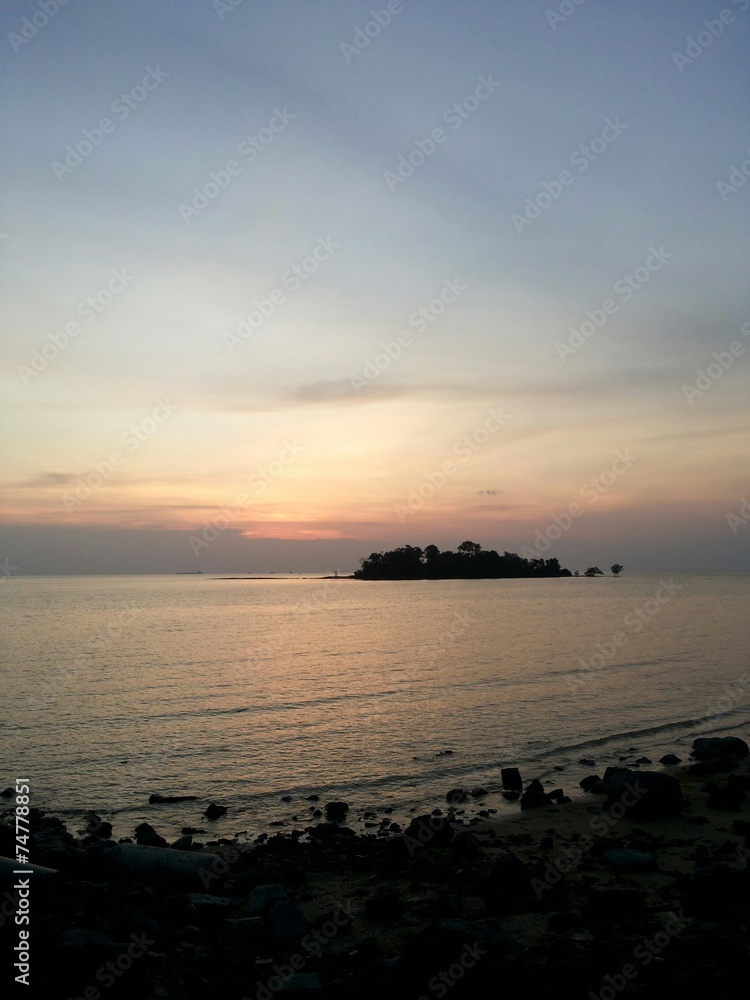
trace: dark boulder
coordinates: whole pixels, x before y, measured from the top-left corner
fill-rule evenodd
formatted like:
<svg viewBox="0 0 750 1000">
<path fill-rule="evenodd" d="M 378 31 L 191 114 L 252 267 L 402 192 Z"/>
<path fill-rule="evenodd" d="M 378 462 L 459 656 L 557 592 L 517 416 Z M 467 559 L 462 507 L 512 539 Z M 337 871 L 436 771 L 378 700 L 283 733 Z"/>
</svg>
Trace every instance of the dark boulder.
<svg viewBox="0 0 750 1000">
<path fill-rule="evenodd" d="M 530 788 L 521 796 L 520 803 L 522 809 L 535 808 L 551 805 L 553 800 L 545 793 Z"/>
<path fill-rule="evenodd" d="M 288 901 L 288 896 L 285 888 L 279 884 L 267 884 L 258 886 L 251 891 L 248 898 L 247 907 L 247 912 L 250 917 L 254 917 L 262 915 L 274 904 L 281 901 Z"/>
<path fill-rule="evenodd" d="M 605 790 L 601 777 L 597 775 L 590 775 L 585 777 L 579 782 L 579 786 L 585 791 L 589 791 L 595 793 L 603 793 Z"/>
<path fill-rule="evenodd" d="M 468 797 L 466 791 L 462 788 L 452 788 L 446 795 L 446 801 L 451 805 L 458 805 L 466 802 Z"/>
<path fill-rule="evenodd" d="M 747 757 L 750 751 L 746 742 L 738 737 L 729 736 L 720 738 L 698 738 L 693 741 L 692 757 L 700 761 L 726 759 L 726 758 L 739 759 Z"/>
<path fill-rule="evenodd" d="M 365 913 L 367 917 L 377 920 L 387 920 L 395 918 L 402 914 L 404 907 L 398 888 L 391 884 L 386 884 L 379 887 L 375 895 L 365 901 Z"/>
<path fill-rule="evenodd" d="M 102 820 L 94 811 L 88 811 L 85 816 L 87 833 L 105 839 L 111 838 L 112 834 L 112 824 L 107 821 Z"/>
<path fill-rule="evenodd" d="M 648 908 L 646 896 L 637 888 L 617 887 L 596 887 L 587 899 L 587 908 L 589 912 L 597 916 L 605 918 L 643 917 L 646 913 Z"/>
<path fill-rule="evenodd" d="M 326 804 L 325 809 L 326 816 L 329 820 L 336 821 L 344 821 L 349 810 L 349 803 L 342 801 L 333 801 Z"/>
<path fill-rule="evenodd" d="M 625 768 L 611 767 L 606 770 L 603 781 L 608 800 L 607 805 L 613 816 L 618 812 L 637 819 L 677 816 L 684 806 L 681 786 L 676 778 L 663 772 L 635 771 Z"/>
<path fill-rule="evenodd" d="M 218 805 L 212 802 L 205 810 L 204 814 L 208 819 L 213 820 L 219 818 L 227 813 L 227 807 Z"/>
<path fill-rule="evenodd" d="M 657 859 L 655 853 L 628 849 L 611 849 L 603 852 L 602 857 L 605 863 L 615 871 L 621 874 L 635 874 L 655 870 L 657 866 Z"/>
<path fill-rule="evenodd" d="M 530 896 L 532 892 L 531 874 L 526 864 L 519 859 L 513 852 L 506 852 L 498 858 L 484 874 L 482 881 L 483 893 L 488 904 L 493 908 L 520 897 Z"/>
<path fill-rule="evenodd" d="M 706 801 L 706 805 L 710 808 L 720 810 L 739 812 L 741 808 L 740 804 L 745 798 L 745 793 L 741 786 L 729 781 L 724 785 L 718 785 L 712 782 L 706 790 L 708 794 Z"/>
<path fill-rule="evenodd" d="M 544 787 L 539 779 L 532 779 L 529 783 L 527 787 L 527 791 L 539 793 L 544 793 Z"/>
<path fill-rule="evenodd" d="M 234 906 L 236 901 L 228 898 L 197 892 L 187 894 L 188 901 L 195 910 L 195 918 L 199 924 L 211 924 L 223 920 Z"/>
<path fill-rule="evenodd" d="M 308 931 L 310 926 L 308 921 L 297 904 L 288 900 L 282 900 L 273 904 L 268 911 L 267 916 L 270 934 L 273 940 L 279 943 L 287 942 L 300 939 Z"/>
<path fill-rule="evenodd" d="M 728 773 L 735 769 L 737 761 L 733 758 L 727 758 L 725 759 L 719 759 L 699 761 L 689 766 L 688 771 L 692 774 L 698 776 L 705 776 L 722 773 Z"/>
<path fill-rule="evenodd" d="M 422 847 L 444 847 L 450 845 L 455 835 L 452 825 L 446 817 L 427 815 L 422 815 L 413 819 L 405 830 L 404 837 L 404 842 L 410 854 Z"/>
<path fill-rule="evenodd" d="M 309 827 L 305 829 L 311 840 L 326 841 L 336 842 L 346 838 L 357 836 L 353 830 L 338 823 L 330 823 L 326 822 L 313 827 Z"/>
<path fill-rule="evenodd" d="M 504 789 L 512 791 L 522 791 L 523 785 L 519 769 L 515 767 L 501 768 L 501 780 Z"/>
<path fill-rule="evenodd" d="M 673 766 L 677 765 L 681 763 L 681 758 L 672 753 L 669 753 L 660 758 L 659 764 L 660 763 L 666 766 Z"/>
<path fill-rule="evenodd" d="M 141 823 L 135 830 L 136 844 L 155 847 L 162 847 L 166 848 L 168 846 L 167 842 L 164 838 L 157 834 L 153 827 L 147 823 Z"/>
<path fill-rule="evenodd" d="M 394 969 L 400 995 L 418 996 L 425 992 L 425 985 L 431 981 L 439 982 L 441 971 L 447 975 L 450 968 L 457 965 L 466 969 L 465 975 L 452 988 L 452 995 L 480 1000 L 497 997 L 501 983 L 503 992 L 517 988 L 524 961 L 524 948 L 519 942 L 488 924 L 457 918 L 447 918 L 427 927 L 407 941 Z"/>
<path fill-rule="evenodd" d="M 685 899 L 686 912 L 709 916 L 715 919 L 726 920 L 725 910 L 728 905 L 746 905 L 748 889 L 748 869 L 739 869 L 722 862 L 715 862 L 695 869 L 689 884 Z"/>
</svg>

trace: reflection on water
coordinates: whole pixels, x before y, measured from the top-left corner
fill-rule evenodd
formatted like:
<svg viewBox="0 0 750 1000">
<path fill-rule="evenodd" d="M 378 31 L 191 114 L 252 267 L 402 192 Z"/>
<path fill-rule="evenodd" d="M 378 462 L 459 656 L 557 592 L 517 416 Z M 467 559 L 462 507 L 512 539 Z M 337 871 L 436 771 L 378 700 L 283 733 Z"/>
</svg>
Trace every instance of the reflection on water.
<svg viewBox="0 0 750 1000">
<path fill-rule="evenodd" d="M 218 581 L 207 577 L 14 578 L 2 590 L 7 638 L 4 643 L 6 784 L 17 770 L 33 773 L 37 800 L 68 808 L 120 808 L 143 802 L 150 792 L 184 792 L 241 804 L 251 815 L 264 816 L 281 794 L 337 793 L 361 804 L 433 802 L 455 781 L 496 782 L 500 766 L 520 763 L 540 774 L 557 764 L 576 765 L 582 746 L 611 750 L 626 740 L 645 749 L 690 747 L 697 719 L 710 729 L 737 728 L 750 717 L 750 680 L 743 686 L 748 644 L 748 578 L 727 576 L 667 578 L 643 575 L 590 580 L 365 582 L 345 580 Z"/>
</svg>

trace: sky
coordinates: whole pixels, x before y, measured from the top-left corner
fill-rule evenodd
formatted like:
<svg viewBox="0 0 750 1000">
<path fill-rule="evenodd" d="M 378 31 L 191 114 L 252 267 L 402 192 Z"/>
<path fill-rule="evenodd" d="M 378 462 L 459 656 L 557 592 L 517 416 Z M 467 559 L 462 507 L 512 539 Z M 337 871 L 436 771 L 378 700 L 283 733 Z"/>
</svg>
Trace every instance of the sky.
<svg viewBox="0 0 750 1000">
<path fill-rule="evenodd" d="M 130 0 L 8 0 L 0 10 L 3 157 L 0 179 L 0 262 L 2 278 L 2 573 L 28 574 L 208 571 L 350 571 L 370 552 L 405 544 L 454 548 L 466 538 L 501 551 L 557 558 L 572 569 L 621 562 L 628 571 L 750 570 L 748 209 L 750 205 L 749 48 L 750 0 L 564 1 L 336 0 Z"/>
</svg>

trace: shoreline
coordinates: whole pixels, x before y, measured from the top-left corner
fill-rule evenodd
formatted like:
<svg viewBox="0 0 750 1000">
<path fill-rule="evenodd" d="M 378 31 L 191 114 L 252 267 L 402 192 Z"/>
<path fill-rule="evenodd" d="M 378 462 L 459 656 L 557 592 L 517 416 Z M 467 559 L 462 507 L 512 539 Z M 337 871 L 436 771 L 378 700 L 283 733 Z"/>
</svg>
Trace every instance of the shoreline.
<svg viewBox="0 0 750 1000">
<path fill-rule="evenodd" d="M 30 862 L 59 870 L 57 891 L 48 894 L 43 877 L 33 883 L 36 894 L 38 977 L 43 953 L 50 967 L 49 994 L 82 996 L 106 957 L 128 940 L 126 929 L 154 940 L 122 984 L 123 994 L 178 1000 L 309 995 L 318 998 L 437 997 L 453 973 L 451 996 L 484 998 L 514 984 L 541 997 L 631 995 L 664 997 L 701 983 L 728 997 L 732 977 L 746 961 L 750 843 L 750 757 L 744 756 L 700 765 L 697 774 L 688 760 L 674 767 L 629 768 L 628 779 L 638 792 L 631 807 L 625 794 L 612 801 L 618 768 L 610 769 L 608 794 L 586 792 L 583 798 L 556 804 L 546 801 L 508 816 L 474 816 L 465 824 L 467 803 L 440 804 L 440 815 L 413 816 L 409 828 L 388 829 L 374 816 L 372 832 L 358 833 L 347 827 L 348 811 L 341 805 L 319 803 L 324 816 L 306 831 L 272 830 L 244 846 L 228 838 L 206 841 L 201 849 L 148 846 L 152 833 L 141 829 L 141 847 L 112 845 L 105 823 L 85 838 L 72 837 L 57 818 L 35 814 Z M 684 800 L 680 811 L 670 815 L 675 779 Z M 144 869 L 144 851 L 150 865 L 156 859 L 166 870 Z M 629 815 L 649 803 L 655 814 Z"/>
</svg>

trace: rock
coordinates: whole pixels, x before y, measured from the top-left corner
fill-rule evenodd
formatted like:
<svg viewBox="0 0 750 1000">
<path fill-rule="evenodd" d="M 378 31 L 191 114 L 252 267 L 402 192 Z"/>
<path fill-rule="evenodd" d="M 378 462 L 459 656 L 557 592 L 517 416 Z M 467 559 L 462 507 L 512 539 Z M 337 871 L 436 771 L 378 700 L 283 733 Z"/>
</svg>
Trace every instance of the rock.
<svg viewBox="0 0 750 1000">
<path fill-rule="evenodd" d="M 699 761 L 689 766 L 688 771 L 692 774 L 699 776 L 706 776 L 714 774 L 731 772 L 736 767 L 736 760 L 732 758 Z"/>
<path fill-rule="evenodd" d="M 714 915 L 723 921 L 727 920 L 725 909 L 727 905 L 742 905 L 746 903 L 748 887 L 748 869 L 739 869 L 722 862 L 714 862 L 694 870 L 685 900 L 686 909 L 690 912 L 704 913 L 710 916 Z"/>
<path fill-rule="evenodd" d="M 404 832 L 404 843 L 410 854 L 422 847 L 442 847 L 447 846 L 453 841 L 455 834 L 452 826 L 448 818 L 423 815 L 414 818 Z"/>
<path fill-rule="evenodd" d="M 724 759 L 728 758 L 737 759 L 747 757 L 750 752 L 748 745 L 745 741 L 736 737 L 729 736 L 720 738 L 698 738 L 693 741 L 692 757 L 698 761 Z"/>
<path fill-rule="evenodd" d="M 170 845 L 173 850 L 189 850 L 192 846 L 192 835 L 184 835 L 176 840 Z"/>
<path fill-rule="evenodd" d="M 167 842 L 164 838 L 157 834 L 153 827 L 147 823 L 141 823 L 135 830 L 136 840 L 136 844 L 143 846 L 158 847 L 168 847 Z"/>
<path fill-rule="evenodd" d="M 544 787 L 539 779 L 534 779 L 527 785 L 527 791 L 539 793 L 544 793 Z"/>
<path fill-rule="evenodd" d="M 603 782 L 608 799 L 608 806 L 611 812 L 616 806 L 618 811 L 624 808 L 628 816 L 637 819 L 677 816 L 683 808 L 683 798 L 680 784 L 674 776 L 661 772 L 645 771 L 641 772 L 619 767 L 609 767 L 605 772 Z"/>
<path fill-rule="evenodd" d="M 325 811 L 327 818 L 334 821 L 342 821 L 345 819 L 349 809 L 348 803 L 341 801 L 334 801 L 326 804 Z"/>
<path fill-rule="evenodd" d="M 590 791 L 596 793 L 603 793 L 605 789 L 601 778 L 597 775 L 590 775 L 585 777 L 579 782 L 579 786 L 585 791 Z"/>
<path fill-rule="evenodd" d="M 547 793 L 548 797 L 558 804 L 566 800 L 567 798 L 562 788 L 556 788 Z"/>
<path fill-rule="evenodd" d="M 214 820 L 226 814 L 228 810 L 227 807 L 218 805 L 215 803 L 211 802 L 203 814 L 210 820 Z"/>
<path fill-rule="evenodd" d="M 431 981 L 438 982 L 441 972 L 447 973 L 452 966 L 467 969 L 461 983 L 461 996 L 483 997 L 489 988 L 496 997 L 501 983 L 503 994 L 512 995 L 523 966 L 524 948 L 519 942 L 489 925 L 458 918 L 447 918 L 425 928 L 406 942 L 394 969 L 399 996 L 417 996 L 423 994 L 425 985 Z"/>
<path fill-rule="evenodd" d="M 605 863 L 619 873 L 624 874 L 635 874 L 648 871 L 654 871 L 657 867 L 657 859 L 655 853 L 626 849 L 610 849 L 603 852 L 602 857 Z"/>
<path fill-rule="evenodd" d="M 15 795 L 15 789 L 9 786 L 0 793 L 0 797 L 9 799 Z"/>
<path fill-rule="evenodd" d="M 226 898 L 203 893 L 193 892 L 187 895 L 187 899 L 191 906 L 195 908 L 198 918 L 203 922 L 208 922 L 224 918 L 231 907 L 236 904 L 234 900 Z"/>
<path fill-rule="evenodd" d="M 277 942 L 281 943 L 299 939 L 307 933 L 310 925 L 298 905 L 290 900 L 282 900 L 272 904 L 268 911 L 267 916 L 271 937 Z"/>
<path fill-rule="evenodd" d="M 610 918 L 641 916 L 647 912 L 647 899 L 640 890 L 634 888 L 618 887 L 596 887 L 587 900 L 587 908 L 593 915 Z"/>
<path fill-rule="evenodd" d="M 312 794 L 308 796 L 307 797 L 307 801 L 317 802 L 320 798 L 320 796 L 316 794 Z"/>
<path fill-rule="evenodd" d="M 404 906 L 398 888 L 392 884 L 386 884 L 379 887 L 375 895 L 369 899 L 365 901 L 365 913 L 370 919 L 386 920 L 401 916 Z"/>
<path fill-rule="evenodd" d="M 434 919 L 450 917 L 460 917 L 464 916 L 464 909 L 463 904 L 459 896 L 452 894 L 447 894 L 435 892 L 427 895 L 420 903 Z"/>
<path fill-rule="evenodd" d="M 535 808 L 551 805 L 553 801 L 545 793 L 529 789 L 521 795 L 520 803 L 522 809 Z"/>
<path fill-rule="evenodd" d="M 87 948 L 92 946 L 106 948 L 112 948 L 116 947 L 116 943 L 112 938 L 100 931 L 81 928 L 67 929 L 62 935 L 61 942 L 61 946 L 67 948 Z"/>
<path fill-rule="evenodd" d="M 629 847 L 634 850 L 649 852 L 653 853 L 656 849 L 659 842 L 656 837 L 645 831 L 633 830 L 631 835 L 627 838 L 629 841 Z"/>
<path fill-rule="evenodd" d="M 720 786 L 713 783 L 707 788 L 708 796 L 706 800 L 707 807 L 719 810 L 740 812 L 740 802 L 745 799 L 745 794 L 743 789 L 738 785 L 727 782 L 727 784 Z"/>
<path fill-rule="evenodd" d="M 454 805 L 466 802 L 468 797 L 466 791 L 461 788 L 452 788 L 446 795 L 446 801 L 450 804 Z"/>
<path fill-rule="evenodd" d="M 650 764 L 652 763 L 651 759 L 645 756 L 642 756 L 636 759 L 635 763 L 640 765 L 645 764 Z"/>
<path fill-rule="evenodd" d="M 280 901 L 288 901 L 288 896 L 285 888 L 279 884 L 265 884 L 257 887 L 250 892 L 247 904 L 247 911 L 249 916 L 260 916 L 273 904 Z"/>
<path fill-rule="evenodd" d="M 592 767 L 596 766 L 595 760 L 588 758 L 579 758 L 579 764 L 583 766 Z"/>
<path fill-rule="evenodd" d="M 312 827 L 306 828 L 305 832 L 310 836 L 311 840 L 332 841 L 336 841 L 356 836 L 355 832 L 349 828 L 342 826 L 338 823 L 325 823 Z"/>
<path fill-rule="evenodd" d="M 512 791 L 517 791 L 519 792 L 523 790 L 523 785 L 519 769 L 515 767 L 501 768 L 501 779 L 503 788 Z"/>
<path fill-rule="evenodd" d="M 472 797 L 477 798 L 486 796 L 488 794 L 488 790 L 482 787 L 476 787 L 470 790 L 470 794 Z"/>
<path fill-rule="evenodd" d="M 229 941 L 235 944 L 246 945 L 254 943 L 259 940 L 262 935 L 263 927 L 263 920 L 259 917 L 244 917 L 246 918 L 230 919 L 226 920 L 223 926 L 223 932 Z"/>
<path fill-rule="evenodd" d="M 516 790 L 507 790 L 502 792 L 503 798 L 509 801 L 517 801 L 520 797 L 520 792 Z"/>
<path fill-rule="evenodd" d="M 102 820 L 94 811 L 88 811 L 85 816 L 87 833 L 97 836 L 103 839 L 107 839 L 111 838 L 112 832 L 112 824 Z"/>
<path fill-rule="evenodd" d="M 531 877 L 527 866 L 512 852 L 506 852 L 499 857 L 485 874 L 483 881 L 483 888 L 485 897 L 488 901 L 497 902 L 507 898 L 531 894 Z"/>
<path fill-rule="evenodd" d="M 310 995 L 314 996 L 317 992 L 322 990 L 322 985 L 318 974 L 313 972 L 297 972 L 288 978 L 279 989 L 279 996 L 292 998 L 293 997 L 306 997 Z"/>
<path fill-rule="evenodd" d="M 660 763 L 666 766 L 673 766 L 677 765 L 681 763 L 681 758 L 672 753 L 669 753 L 660 758 L 659 764 Z"/>
<path fill-rule="evenodd" d="M 611 850 L 624 849 L 624 843 L 622 839 L 598 835 L 594 835 L 590 843 L 589 849 L 593 857 L 602 857 L 606 850 Z"/>
<path fill-rule="evenodd" d="M 149 803 L 152 804 L 177 803 L 188 801 L 195 801 L 199 797 L 190 795 L 184 796 L 164 796 L 158 793 L 152 793 L 149 797 Z"/>
</svg>

